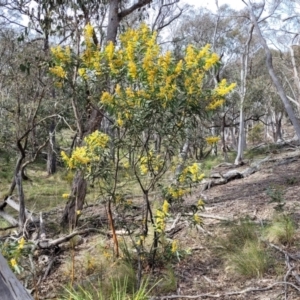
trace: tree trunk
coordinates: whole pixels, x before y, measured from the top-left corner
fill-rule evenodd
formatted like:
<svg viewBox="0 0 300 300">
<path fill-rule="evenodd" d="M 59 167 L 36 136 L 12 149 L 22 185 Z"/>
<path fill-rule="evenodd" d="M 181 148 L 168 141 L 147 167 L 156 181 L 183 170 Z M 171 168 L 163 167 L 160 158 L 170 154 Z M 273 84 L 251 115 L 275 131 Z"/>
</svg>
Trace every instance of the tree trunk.
<svg viewBox="0 0 300 300">
<path fill-rule="evenodd" d="M 78 218 L 83 207 L 85 199 L 87 188 L 87 183 L 83 176 L 82 172 L 78 171 L 75 176 L 72 186 L 71 194 L 68 201 L 66 206 L 65 207 L 61 222 L 61 225 L 65 227 L 68 226 L 72 229 L 74 229 L 77 225 Z"/>
<path fill-rule="evenodd" d="M 25 202 L 23 188 L 22 183 L 22 179 L 21 170 L 16 176 L 16 178 L 15 179 L 18 191 L 19 203 L 19 231 L 21 232 L 23 231 L 26 219 L 25 212 Z"/>
<path fill-rule="evenodd" d="M 226 119 L 226 115 L 224 113 L 222 117 L 221 130 L 221 134 L 222 146 L 222 150 L 224 157 L 225 162 L 228 162 L 229 160 L 226 147 L 225 132 Z"/>
<path fill-rule="evenodd" d="M 188 137 L 187 137 L 185 142 L 179 155 L 180 161 L 176 169 L 175 176 L 178 177 L 181 173 L 183 170 L 184 164 L 187 158 L 190 145 L 190 141 Z"/>
<path fill-rule="evenodd" d="M 50 175 L 56 173 L 56 149 L 55 130 L 55 121 L 53 120 L 52 119 L 49 131 L 49 143 L 48 147 L 47 164 L 47 171 L 48 175 Z"/>
<path fill-rule="evenodd" d="M 0 299 L 3 300 L 34 300 L 31 296 L 19 281 L 9 267 L 6 261 L 0 252 Z"/>
<path fill-rule="evenodd" d="M 111 42 L 115 43 L 116 41 L 117 32 L 120 21 L 119 12 L 119 0 L 110 0 L 109 7 L 109 11 L 108 22 L 109 24 L 107 28 L 107 37 L 106 39 L 107 43 L 111 41 Z"/>
<path fill-rule="evenodd" d="M 275 129 L 276 127 L 275 135 L 276 139 L 275 142 L 281 141 L 283 140 L 282 133 L 282 113 L 280 113 L 278 117 L 275 118 L 276 122 L 275 123 Z"/>
<path fill-rule="evenodd" d="M 243 158 L 243 154 L 245 147 L 245 122 L 244 105 L 246 93 L 246 86 L 247 76 L 248 66 L 249 52 L 250 44 L 252 37 L 253 30 L 254 26 L 252 24 L 249 29 L 249 35 L 244 47 L 245 48 L 241 58 L 241 79 L 240 96 L 241 100 L 240 105 L 240 115 L 239 132 L 238 149 L 237 156 L 235 160 L 235 164 L 238 165 L 242 164 Z"/>
<path fill-rule="evenodd" d="M 255 27 L 259 40 L 265 51 L 266 57 L 266 62 L 269 74 L 275 87 L 276 87 L 278 93 L 284 105 L 286 111 L 292 123 L 299 141 L 300 139 L 300 123 L 296 116 L 283 88 L 282 84 L 275 73 L 272 61 L 272 54 L 267 43 L 262 34 L 255 15 L 253 11 L 252 3 L 248 0 L 247 2 L 248 4 L 248 8 L 250 16 L 252 22 Z"/>
</svg>

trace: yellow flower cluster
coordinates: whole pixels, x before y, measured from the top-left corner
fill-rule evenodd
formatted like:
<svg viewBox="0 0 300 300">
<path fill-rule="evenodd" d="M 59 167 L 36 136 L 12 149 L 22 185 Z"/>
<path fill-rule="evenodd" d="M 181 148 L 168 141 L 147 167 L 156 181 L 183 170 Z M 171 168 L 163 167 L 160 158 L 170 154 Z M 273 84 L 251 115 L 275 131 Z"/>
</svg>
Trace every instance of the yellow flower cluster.
<svg viewBox="0 0 300 300">
<path fill-rule="evenodd" d="M 188 190 L 178 187 L 172 187 L 172 186 L 168 188 L 168 194 L 174 199 L 179 199 L 187 193 L 188 193 Z"/>
<path fill-rule="evenodd" d="M 77 147 L 73 151 L 71 156 L 69 158 L 64 151 L 61 152 L 61 156 L 69 168 L 72 169 L 78 167 L 84 167 L 93 162 L 98 162 L 100 159 L 98 149 L 104 149 L 108 147 L 109 136 L 105 134 L 98 131 L 96 131 L 89 135 L 84 138 L 85 146 Z"/>
<path fill-rule="evenodd" d="M 165 220 L 168 215 L 169 207 L 170 206 L 168 202 L 165 199 L 164 202 L 162 206 L 162 209 L 157 209 L 155 217 L 156 220 L 155 229 L 158 233 L 162 233 L 165 229 L 166 223 L 165 225 Z"/>
<path fill-rule="evenodd" d="M 23 236 L 18 242 L 19 246 L 18 245 L 18 250 L 22 250 L 23 249 L 25 244 L 25 240 Z"/>
<path fill-rule="evenodd" d="M 178 250 L 178 241 L 177 240 L 173 240 L 172 243 L 171 247 L 171 251 L 172 253 L 176 253 Z"/>
<path fill-rule="evenodd" d="M 198 182 L 202 180 L 205 176 L 201 171 L 200 167 L 198 163 L 195 163 L 190 166 L 189 166 L 184 169 L 179 177 L 179 182 L 184 182 L 187 178 L 188 177 L 194 182 Z"/>
<path fill-rule="evenodd" d="M 114 98 L 113 97 L 109 92 L 105 91 L 104 93 L 103 91 L 101 98 L 100 97 L 100 102 L 105 105 L 111 105 L 115 102 L 113 102 Z"/>
<path fill-rule="evenodd" d="M 202 224 L 203 223 L 201 217 L 200 219 L 199 215 L 195 214 L 193 216 L 193 220 L 194 224 Z"/>
<path fill-rule="evenodd" d="M 88 79 L 87 72 L 86 73 L 86 68 L 79 68 L 78 71 L 79 76 L 85 79 L 86 81 Z"/>
<path fill-rule="evenodd" d="M 93 38 L 94 30 L 93 26 L 89 23 L 85 26 L 84 30 L 84 34 L 85 42 L 88 47 L 93 43 Z"/>
<path fill-rule="evenodd" d="M 55 67 L 50 67 L 49 69 L 50 73 L 51 73 L 56 76 L 60 78 L 66 78 L 67 73 L 66 72 L 63 68 L 62 66 L 53 66 Z"/>
<path fill-rule="evenodd" d="M 210 52 L 211 46 L 210 44 L 206 44 L 198 53 L 197 55 L 197 59 L 199 60 L 208 56 Z"/>
<path fill-rule="evenodd" d="M 229 93 L 235 88 L 236 84 L 237 83 L 227 84 L 227 83 L 226 79 L 223 79 L 214 90 L 214 93 L 219 96 L 224 96 Z"/>
<path fill-rule="evenodd" d="M 215 110 L 224 104 L 225 100 L 223 99 L 216 99 L 214 100 L 213 100 L 207 105 L 206 109 L 211 110 Z"/>
<path fill-rule="evenodd" d="M 88 147 L 90 152 L 92 151 L 92 152 L 98 147 L 103 148 L 107 147 L 109 140 L 110 139 L 108 135 L 97 130 L 92 133 L 84 138 L 84 140 Z"/>
<path fill-rule="evenodd" d="M 156 155 L 151 151 L 146 155 L 148 156 L 142 156 L 140 159 L 140 170 L 142 175 L 145 175 L 149 172 L 149 168 L 152 172 L 159 172 L 163 166 L 164 161 L 163 160 L 161 157 L 161 155 Z"/>
<path fill-rule="evenodd" d="M 205 61 L 204 70 L 208 70 L 212 67 L 217 63 L 219 62 L 219 56 L 215 53 L 211 53 L 206 59 Z"/>
<path fill-rule="evenodd" d="M 105 53 L 106 57 L 110 63 L 113 59 L 114 55 L 115 47 L 112 41 L 110 41 L 106 47 L 105 49 Z"/>
<path fill-rule="evenodd" d="M 64 48 L 63 48 L 60 46 L 55 46 L 57 47 L 52 47 L 50 51 L 54 58 L 58 60 L 62 63 L 70 63 L 71 61 L 71 48 L 68 46 Z"/>
<path fill-rule="evenodd" d="M 11 266 L 14 268 L 17 266 L 17 262 L 15 258 L 12 258 L 10 261 Z"/>
<path fill-rule="evenodd" d="M 197 203 L 197 207 L 200 209 L 204 208 L 205 203 L 204 202 L 202 199 L 199 199 Z"/>
<path fill-rule="evenodd" d="M 84 145 L 83 147 L 76 147 L 72 154 L 71 159 L 72 160 L 76 162 L 78 162 L 83 165 L 87 165 L 91 160 L 88 154 L 87 149 Z"/>
<path fill-rule="evenodd" d="M 206 142 L 210 145 L 212 145 L 216 143 L 220 140 L 220 137 L 216 136 L 213 136 L 205 138 Z"/>
<path fill-rule="evenodd" d="M 62 198 L 67 199 L 71 196 L 70 195 L 69 193 L 64 193 L 63 195 L 62 193 Z M 65 153 L 64 152 L 64 154 L 65 154 Z"/>
</svg>

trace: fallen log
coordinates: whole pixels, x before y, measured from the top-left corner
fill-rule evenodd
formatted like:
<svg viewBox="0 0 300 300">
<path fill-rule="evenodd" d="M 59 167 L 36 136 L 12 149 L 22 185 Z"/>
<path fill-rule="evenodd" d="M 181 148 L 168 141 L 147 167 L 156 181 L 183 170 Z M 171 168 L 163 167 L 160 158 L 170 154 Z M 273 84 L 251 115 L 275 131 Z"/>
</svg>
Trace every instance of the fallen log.
<svg viewBox="0 0 300 300">
<path fill-rule="evenodd" d="M 234 180 L 248 177 L 258 171 L 263 163 L 268 162 L 270 157 L 268 155 L 267 157 L 254 164 L 253 164 L 248 168 L 242 171 L 234 170 L 230 170 L 224 174 L 217 173 L 213 173 L 212 175 L 212 179 L 208 181 L 204 182 L 204 185 L 202 191 L 208 190 L 214 186 L 226 184 L 231 181 Z"/>
</svg>

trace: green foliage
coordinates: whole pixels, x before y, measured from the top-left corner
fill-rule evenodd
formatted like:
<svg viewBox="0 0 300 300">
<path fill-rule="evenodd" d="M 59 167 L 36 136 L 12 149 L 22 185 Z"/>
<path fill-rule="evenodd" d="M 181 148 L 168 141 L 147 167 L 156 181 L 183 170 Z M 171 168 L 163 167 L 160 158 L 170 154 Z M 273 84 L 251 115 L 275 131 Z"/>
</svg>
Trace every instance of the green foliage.
<svg viewBox="0 0 300 300">
<path fill-rule="evenodd" d="M 248 139 L 249 137 L 250 142 L 254 144 L 255 143 L 261 142 L 263 137 L 262 138 L 263 130 L 263 125 L 260 123 L 256 124 L 255 124 L 248 134 Z"/>
<path fill-rule="evenodd" d="M 149 284 L 147 280 L 143 280 L 140 287 L 135 291 L 128 293 L 128 278 L 126 277 L 123 279 L 111 279 L 111 285 L 110 294 L 105 293 L 105 289 L 103 289 L 103 285 L 101 281 L 98 281 L 96 285 L 91 283 L 87 285 L 68 288 L 66 288 L 66 295 L 61 297 L 60 300 L 69 300 L 70 298 L 73 300 L 92 300 L 96 299 L 101 300 L 146 300 L 150 298 L 150 293 L 155 286 L 149 287 Z"/>
<path fill-rule="evenodd" d="M 267 249 L 265 249 L 258 235 L 256 225 L 247 219 L 241 221 L 240 224 L 235 224 L 231 226 L 228 235 L 221 241 L 222 249 L 222 254 L 226 262 L 227 269 L 246 277 L 260 277 L 273 266 L 273 263 Z"/>
<path fill-rule="evenodd" d="M 295 240 L 296 226 L 292 218 L 289 216 L 285 214 L 281 214 L 277 216 L 276 217 L 272 222 L 265 230 L 265 236 L 270 242 L 279 243 L 290 246 L 293 242 Z"/>
<path fill-rule="evenodd" d="M 254 223 L 247 219 L 243 220 L 241 220 L 240 224 L 235 224 L 231 225 L 230 230 L 225 239 L 222 240 L 221 243 L 226 252 L 233 252 L 237 249 L 238 249 L 246 243 L 246 242 L 251 241 L 257 241 L 256 225 Z"/>
<path fill-rule="evenodd" d="M 247 240 L 244 245 L 240 248 L 231 253 L 228 253 L 226 257 L 227 259 L 227 263 L 228 269 L 235 271 L 239 274 L 249 278 L 254 277 L 263 277 L 264 273 L 268 271 L 273 264 L 270 256 L 266 250 L 259 241 L 253 241 Z"/>
<path fill-rule="evenodd" d="M 208 156 L 208 157 L 204 159 L 201 165 L 204 172 L 206 173 L 212 169 L 214 167 L 219 164 L 223 161 L 223 158 L 220 156 Z"/>
<path fill-rule="evenodd" d="M 165 271 L 161 278 L 161 279 L 155 288 L 156 295 L 157 294 L 167 294 L 173 292 L 173 293 L 176 292 L 178 279 L 177 279 L 176 275 L 172 266 L 168 266 Z"/>
<path fill-rule="evenodd" d="M 32 248 L 30 244 L 25 241 L 24 237 L 19 238 L 21 239 L 10 241 L 12 240 L 8 240 L 3 243 L 1 241 L 0 246 L 0 251 L 5 258 L 9 263 L 10 266 L 13 270 L 14 271 L 19 274 L 24 270 L 24 265 L 28 266 L 27 259 L 28 261 L 28 254 L 31 253 Z"/>
<path fill-rule="evenodd" d="M 289 185 L 295 185 L 298 181 L 298 179 L 297 178 L 293 176 L 294 177 L 290 177 L 286 179 L 286 184 Z"/>
<path fill-rule="evenodd" d="M 285 204 L 284 196 L 283 187 L 274 185 L 268 188 L 266 192 L 269 197 L 271 198 L 270 203 L 276 203 L 276 205 L 274 207 L 275 210 L 279 212 L 282 212 L 284 207 L 286 203 Z"/>
</svg>

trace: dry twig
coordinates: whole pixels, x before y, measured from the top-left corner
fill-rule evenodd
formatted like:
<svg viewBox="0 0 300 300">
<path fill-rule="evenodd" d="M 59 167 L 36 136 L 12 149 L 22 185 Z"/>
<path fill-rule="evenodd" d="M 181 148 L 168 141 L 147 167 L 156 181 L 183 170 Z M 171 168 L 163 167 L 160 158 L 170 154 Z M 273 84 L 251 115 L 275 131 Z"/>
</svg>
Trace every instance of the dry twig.
<svg viewBox="0 0 300 300">
<path fill-rule="evenodd" d="M 300 288 L 293 284 L 294 283 L 286 282 L 276 282 L 271 285 L 267 287 L 261 288 L 249 288 L 239 291 L 230 292 L 221 294 L 210 294 L 212 293 L 193 295 L 173 295 L 158 297 L 151 298 L 151 300 L 164 300 L 184 298 L 187 299 L 201 299 L 206 297 L 209 298 L 221 298 L 227 296 L 239 295 L 252 292 L 258 292 L 271 290 L 274 286 L 278 285 L 282 285 L 282 284 L 291 286 L 299 292 L 300 292 Z"/>
</svg>

